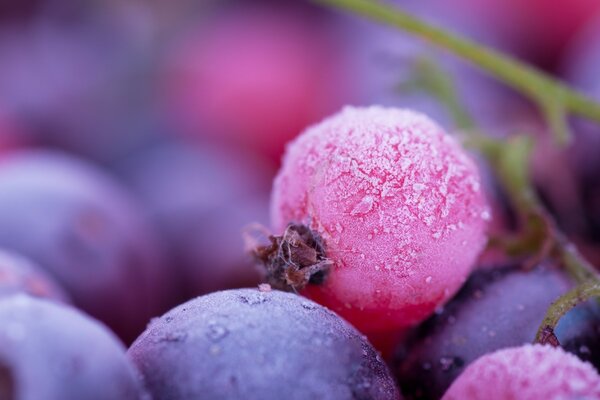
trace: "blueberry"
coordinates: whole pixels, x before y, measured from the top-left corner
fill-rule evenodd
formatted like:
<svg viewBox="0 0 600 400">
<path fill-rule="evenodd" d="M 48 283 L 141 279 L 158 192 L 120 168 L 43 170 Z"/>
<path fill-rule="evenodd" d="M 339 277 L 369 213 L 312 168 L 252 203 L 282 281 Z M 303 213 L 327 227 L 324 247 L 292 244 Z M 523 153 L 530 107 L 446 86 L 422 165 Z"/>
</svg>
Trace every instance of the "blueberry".
<svg viewBox="0 0 600 400">
<path fill-rule="evenodd" d="M 267 223 L 268 203 L 267 194 L 271 176 L 266 166 L 262 166 L 261 159 L 226 147 L 206 144 L 197 149 L 174 142 L 166 141 L 139 152 L 120 167 L 122 175 L 138 195 L 164 237 L 172 267 L 181 275 L 186 299 L 213 291 L 257 285 L 260 277 L 257 269 L 253 268 L 251 260 L 244 250 L 241 231 L 252 222 Z"/>
<path fill-rule="evenodd" d="M 71 307 L 25 295 L 17 295 L 0 300 L 0 399 L 5 400 L 136 400 L 146 398 L 136 370 L 126 356 L 124 347 L 110 331 L 104 326 Z"/>
<path fill-rule="evenodd" d="M 152 231 L 140 213 L 139 207 L 122 188 L 93 166 L 72 157 L 48 151 L 27 151 L 10 155 L 0 160 L 0 246 L 28 257 L 52 275 L 73 299 L 75 305 L 106 323 L 128 341 L 134 339 L 143 329 L 148 319 L 162 310 L 170 284 L 160 261 L 161 255 Z"/>
<path fill-rule="evenodd" d="M 400 395 L 386 366 L 371 345 L 350 325 L 328 309 L 294 294 L 277 291 L 262 291 L 251 289 L 238 289 L 213 293 L 188 301 L 152 322 L 147 329 L 132 345 L 128 354 L 141 371 L 147 387 L 156 400 L 167 399 L 318 399 L 398 399 Z"/>
<path fill-rule="evenodd" d="M 459 374 L 473 361 L 483 355 L 503 348 L 519 346 L 533 341 L 537 330 L 548 307 L 556 298 L 573 286 L 562 270 L 549 265 L 541 265 L 528 272 L 514 266 L 477 270 L 454 299 L 438 314 L 426 321 L 415 333 L 416 338 L 408 342 L 400 352 L 397 372 L 401 387 L 409 398 L 439 398 Z M 600 368 L 600 307 L 590 302 L 573 309 L 559 323 L 556 333 L 563 348 Z"/>
</svg>

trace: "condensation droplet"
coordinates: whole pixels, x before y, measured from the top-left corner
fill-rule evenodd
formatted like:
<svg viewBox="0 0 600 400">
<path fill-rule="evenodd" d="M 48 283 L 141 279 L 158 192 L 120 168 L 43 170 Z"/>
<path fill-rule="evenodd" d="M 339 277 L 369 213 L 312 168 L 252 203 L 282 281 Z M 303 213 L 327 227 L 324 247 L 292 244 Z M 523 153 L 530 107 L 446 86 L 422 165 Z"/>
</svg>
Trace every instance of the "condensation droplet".
<svg viewBox="0 0 600 400">
<path fill-rule="evenodd" d="M 209 324 L 207 332 L 207 336 L 210 340 L 215 341 L 215 342 L 220 340 L 227 336 L 229 332 L 224 326 L 220 325 L 215 322 L 209 322 Z"/>
</svg>

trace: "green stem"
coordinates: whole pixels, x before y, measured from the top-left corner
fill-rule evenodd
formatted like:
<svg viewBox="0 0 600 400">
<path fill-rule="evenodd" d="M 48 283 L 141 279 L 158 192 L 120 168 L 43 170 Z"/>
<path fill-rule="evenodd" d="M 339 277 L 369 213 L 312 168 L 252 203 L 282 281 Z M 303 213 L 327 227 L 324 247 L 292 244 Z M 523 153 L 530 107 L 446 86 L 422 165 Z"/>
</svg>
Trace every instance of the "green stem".
<svg viewBox="0 0 600 400">
<path fill-rule="evenodd" d="M 537 104 L 548 118 L 559 139 L 566 140 L 567 131 L 565 122 L 565 113 L 570 112 L 600 122 L 600 105 L 584 95 L 572 89 L 548 75 L 511 57 L 485 47 L 467 39 L 430 25 L 394 7 L 383 4 L 375 0 L 312 0 L 319 3 L 353 12 L 379 22 L 394 26 L 422 38 L 463 58 L 478 66 L 486 72 L 527 96 Z"/>
<path fill-rule="evenodd" d="M 590 280 L 581 284 L 565 294 L 558 299 L 550 306 L 536 335 L 535 342 L 544 344 L 549 343 L 555 345 L 560 345 L 554 333 L 554 330 L 560 319 L 569 311 L 576 306 L 588 300 L 593 297 L 600 297 L 600 283 L 596 280 Z"/>
</svg>

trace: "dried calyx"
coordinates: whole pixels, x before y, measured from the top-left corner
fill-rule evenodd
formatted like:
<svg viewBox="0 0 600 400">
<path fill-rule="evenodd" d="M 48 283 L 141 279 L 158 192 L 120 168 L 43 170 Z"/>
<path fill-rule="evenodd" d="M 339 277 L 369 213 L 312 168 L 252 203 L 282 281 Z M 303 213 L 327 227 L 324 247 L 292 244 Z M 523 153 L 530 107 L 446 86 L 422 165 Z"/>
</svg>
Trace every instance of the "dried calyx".
<svg viewBox="0 0 600 400">
<path fill-rule="evenodd" d="M 323 284 L 333 263 L 326 257 L 325 246 L 321 237 L 305 225 L 299 224 L 289 224 L 281 236 L 272 235 L 268 237 L 270 243 L 263 246 L 258 246 L 251 250 L 256 261 L 266 269 L 268 283 L 276 289 L 299 291 L 308 284 Z"/>
</svg>

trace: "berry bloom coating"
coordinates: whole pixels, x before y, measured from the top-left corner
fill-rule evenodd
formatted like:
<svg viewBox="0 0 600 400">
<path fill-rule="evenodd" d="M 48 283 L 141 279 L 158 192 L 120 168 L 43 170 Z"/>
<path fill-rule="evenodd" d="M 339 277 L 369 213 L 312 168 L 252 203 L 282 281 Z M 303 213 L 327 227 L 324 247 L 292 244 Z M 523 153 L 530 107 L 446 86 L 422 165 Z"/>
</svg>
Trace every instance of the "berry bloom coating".
<svg viewBox="0 0 600 400">
<path fill-rule="evenodd" d="M 575 356 L 565 352 L 560 348 L 537 345 L 524 345 L 524 346 L 501 350 L 481 357 L 464 371 L 445 394 L 442 400 L 457 400 L 461 399 L 478 400 L 507 400 L 514 399 L 525 400 L 600 399 L 600 374 L 589 364 L 580 360 Z"/>
<path fill-rule="evenodd" d="M 125 348 L 107 328 L 74 308 L 24 295 L 17 295 L 0 300 L 0 399 L 5 400 L 104 400 L 108 399 L 121 400 L 136 400 L 144 398 L 141 384 L 135 369 L 125 354 Z"/>
<path fill-rule="evenodd" d="M 529 272 L 515 265 L 489 269 L 480 269 L 474 272 L 456 296 L 443 308 L 443 312 L 437 313 L 416 329 L 414 340 L 408 340 L 398 353 L 397 377 L 405 396 L 416 399 L 440 398 L 452 383 L 470 364 L 483 355 L 505 348 L 520 346 L 532 341 L 547 309 L 554 300 L 572 288 L 573 284 L 561 268 L 549 265 L 540 265 Z M 573 309 L 562 318 L 556 328 L 555 333 L 562 347 L 569 352 L 600 367 L 600 307 L 592 300 Z"/>
<path fill-rule="evenodd" d="M 283 232 L 290 223 L 305 224 L 324 241 L 326 256 L 334 264 L 322 285 L 306 285 L 305 294 L 337 312 L 365 333 L 381 332 L 409 326 L 422 321 L 454 294 L 463 283 L 486 242 L 485 229 L 489 214 L 476 167 L 459 144 L 426 116 L 407 110 L 380 107 L 360 108 L 347 107 L 341 112 L 308 129 L 288 146 L 282 168 L 275 180 L 270 211 L 274 232 Z"/>
<path fill-rule="evenodd" d="M 32 296 L 45 298 L 64 302 L 68 302 L 68 296 L 51 277 L 33 263 L 24 258 L 12 253 L 0 250 L 0 298 L 19 293 L 25 293 Z"/>
<path fill-rule="evenodd" d="M 371 399 L 376 400 L 399 399 L 400 395 L 386 366 L 372 347 L 354 328 L 328 309 L 294 294 L 271 290 L 268 285 L 261 285 L 260 289 L 241 289 L 217 292 L 188 301 L 159 318 L 152 321 L 148 328 L 132 345 L 128 354 L 141 371 L 147 388 L 155 400 L 171 399 L 186 400 L 203 398 L 210 399 L 341 399 Z"/>
<path fill-rule="evenodd" d="M 161 256 L 152 231 L 141 214 L 140 208 L 124 189 L 101 171 L 83 161 L 60 153 L 48 151 L 25 151 L 12 153 L 0 160 L 0 246 L 29 258 L 53 276 L 72 298 L 75 305 L 108 325 L 126 341 L 132 341 L 144 328 L 149 318 L 162 311 L 170 285 L 160 260 Z"/>
</svg>

